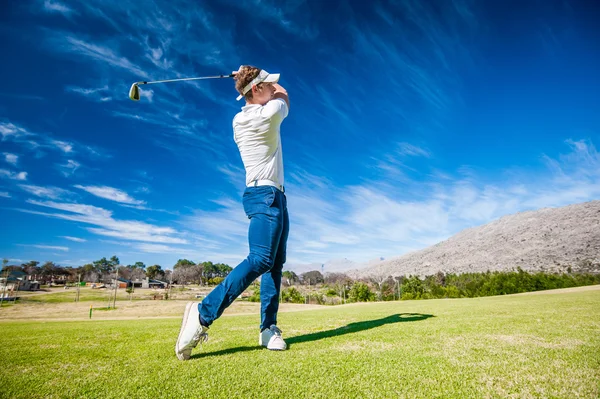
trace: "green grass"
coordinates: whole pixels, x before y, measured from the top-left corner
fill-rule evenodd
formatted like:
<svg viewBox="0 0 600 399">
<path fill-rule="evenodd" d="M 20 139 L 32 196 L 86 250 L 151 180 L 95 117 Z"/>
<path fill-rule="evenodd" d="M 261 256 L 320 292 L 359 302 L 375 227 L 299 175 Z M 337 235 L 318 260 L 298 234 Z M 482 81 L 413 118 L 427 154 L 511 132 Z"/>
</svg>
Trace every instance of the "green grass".
<svg viewBox="0 0 600 399">
<path fill-rule="evenodd" d="M 179 319 L 67 322 L 4 322 L 0 324 L 0 356 L 3 368 L 0 378 L 0 397 L 15 398 L 160 398 L 473 398 L 582 397 L 597 398 L 600 392 L 600 290 L 581 290 L 572 292 L 465 299 L 391 302 L 340 306 L 300 312 L 281 313 L 279 322 L 290 349 L 284 352 L 273 352 L 257 347 L 259 315 L 222 317 L 210 328 L 210 341 L 195 351 L 191 361 L 181 362 L 175 358 L 173 349 L 180 323 Z"/>
</svg>

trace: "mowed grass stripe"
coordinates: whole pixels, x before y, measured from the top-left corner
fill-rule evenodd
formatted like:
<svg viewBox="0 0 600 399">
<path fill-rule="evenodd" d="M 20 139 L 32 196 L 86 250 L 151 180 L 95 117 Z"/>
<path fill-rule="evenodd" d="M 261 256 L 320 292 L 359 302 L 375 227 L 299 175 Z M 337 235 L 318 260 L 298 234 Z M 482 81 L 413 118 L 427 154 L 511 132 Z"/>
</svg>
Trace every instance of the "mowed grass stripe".
<svg viewBox="0 0 600 399">
<path fill-rule="evenodd" d="M 279 323 L 290 346 L 286 352 L 273 352 L 257 347 L 259 314 L 220 318 L 210 329 L 210 341 L 187 362 L 179 362 L 172 352 L 181 321 L 172 319 L 59 322 L 2 322 L 0 354 L 4 371 L 0 375 L 0 396 L 14 398 L 61 398 L 66 397 L 115 398 L 131 397 L 140 398 L 170 397 L 175 398 L 354 398 L 423 397 L 456 398 L 598 397 L 600 376 L 600 289 L 566 290 L 559 292 L 467 299 L 389 302 L 340 306 L 312 311 L 281 313 Z"/>
</svg>

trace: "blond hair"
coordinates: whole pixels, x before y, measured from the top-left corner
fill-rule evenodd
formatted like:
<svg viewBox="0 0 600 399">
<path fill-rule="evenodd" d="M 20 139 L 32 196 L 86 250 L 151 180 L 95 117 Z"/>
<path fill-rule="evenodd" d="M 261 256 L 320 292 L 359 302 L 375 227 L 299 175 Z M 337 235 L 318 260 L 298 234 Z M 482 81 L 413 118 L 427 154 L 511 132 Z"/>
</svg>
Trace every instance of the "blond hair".
<svg viewBox="0 0 600 399">
<path fill-rule="evenodd" d="M 241 66 L 238 72 L 234 77 L 235 83 L 235 87 L 238 92 L 245 97 L 246 100 L 251 100 L 253 97 L 252 90 L 248 91 L 245 95 L 243 92 L 244 88 L 255 78 L 259 75 L 261 69 L 250 65 Z M 258 83 L 257 87 L 260 91 L 262 88 L 262 83 Z"/>
</svg>

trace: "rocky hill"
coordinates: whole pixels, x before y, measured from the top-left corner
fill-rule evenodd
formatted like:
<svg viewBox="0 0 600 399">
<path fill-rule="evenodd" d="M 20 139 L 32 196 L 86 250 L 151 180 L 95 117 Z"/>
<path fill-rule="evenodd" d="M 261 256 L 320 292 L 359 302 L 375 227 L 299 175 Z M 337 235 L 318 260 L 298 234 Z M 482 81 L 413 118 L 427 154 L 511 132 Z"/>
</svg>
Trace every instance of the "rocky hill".
<svg viewBox="0 0 600 399">
<path fill-rule="evenodd" d="M 466 229 L 446 240 L 425 249 L 380 262 L 375 266 L 352 270 L 347 273 L 353 277 L 415 275 L 423 276 L 435 274 L 439 271 L 455 273 L 480 272 L 521 268 L 530 271 L 566 271 L 570 266 L 572 271 L 600 272 L 600 201 L 593 201 L 557 208 L 546 208 L 535 211 L 529 211 L 506 216 L 482 226 Z"/>
</svg>

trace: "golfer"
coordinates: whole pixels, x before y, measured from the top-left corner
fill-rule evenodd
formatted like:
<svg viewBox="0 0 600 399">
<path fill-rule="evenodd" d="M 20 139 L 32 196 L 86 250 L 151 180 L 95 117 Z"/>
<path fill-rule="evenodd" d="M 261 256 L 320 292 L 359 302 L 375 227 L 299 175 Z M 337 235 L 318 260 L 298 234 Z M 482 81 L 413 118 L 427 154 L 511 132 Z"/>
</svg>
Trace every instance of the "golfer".
<svg viewBox="0 0 600 399">
<path fill-rule="evenodd" d="M 246 172 L 246 188 L 243 195 L 243 208 L 250 221 L 248 236 L 249 256 L 233 269 L 230 274 L 199 303 L 190 302 L 186 306 L 180 331 L 175 348 L 176 355 L 181 360 L 187 360 L 199 342 L 208 340 L 208 328 L 223 312 L 257 277 L 262 276 L 260 289 L 261 309 L 261 321 L 259 337 L 259 344 L 271 350 L 286 350 L 287 346 L 277 325 L 280 287 L 283 265 L 286 260 L 286 249 L 289 227 L 287 201 L 284 192 L 284 173 L 280 129 L 281 122 L 288 116 L 289 102 L 287 91 L 278 84 L 279 76 L 252 66 L 241 66 L 234 76 L 236 89 L 240 94 L 237 99 L 245 98 L 246 104 L 233 119 L 234 140 L 238 147 Z"/>
</svg>

